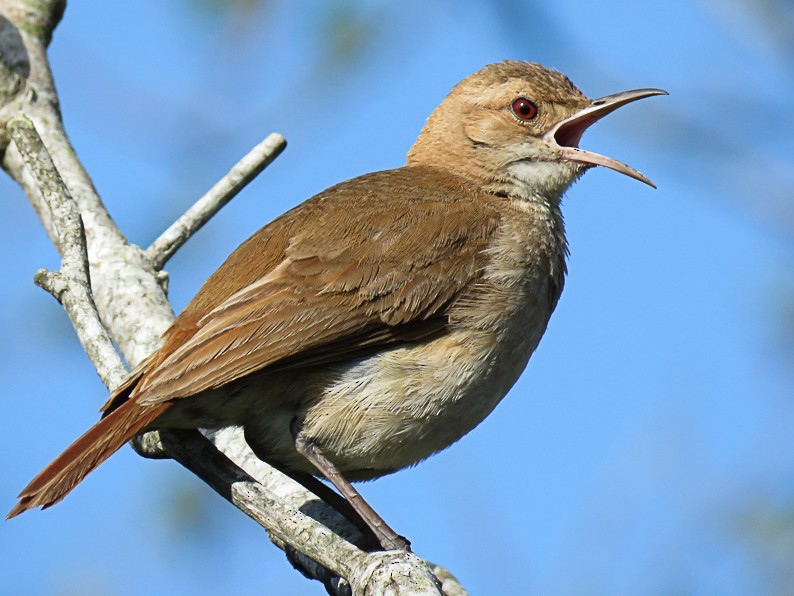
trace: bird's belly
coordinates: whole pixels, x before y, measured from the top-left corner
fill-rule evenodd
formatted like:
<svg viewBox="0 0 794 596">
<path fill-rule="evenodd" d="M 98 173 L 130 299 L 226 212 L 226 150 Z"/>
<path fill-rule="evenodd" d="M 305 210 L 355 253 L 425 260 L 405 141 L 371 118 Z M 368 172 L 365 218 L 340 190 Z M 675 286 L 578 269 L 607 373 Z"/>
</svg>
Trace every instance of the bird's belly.
<svg viewBox="0 0 794 596">
<path fill-rule="evenodd" d="M 397 348 L 316 373 L 322 380 L 303 377 L 302 387 L 320 387 L 319 391 L 305 394 L 305 403 L 296 416 L 303 434 L 314 442 L 350 480 L 373 478 L 412 465 L 455 442 L 481 422 L 504 396 L 522 372 L 545 327 L 545 322 L 537 329 L 517 328 L 515 332 L 501 335 L 492 331 L 458 330 L 426 344 Z M 293 450 L 291 439 L 274 425 L 285 426 L 286 413 L 277 421 L 272 415 L 266 428 L 248 428 L 245 433 L 255 451 L 291 467 L 312 472 L 311 466 Z"/>
</svg>

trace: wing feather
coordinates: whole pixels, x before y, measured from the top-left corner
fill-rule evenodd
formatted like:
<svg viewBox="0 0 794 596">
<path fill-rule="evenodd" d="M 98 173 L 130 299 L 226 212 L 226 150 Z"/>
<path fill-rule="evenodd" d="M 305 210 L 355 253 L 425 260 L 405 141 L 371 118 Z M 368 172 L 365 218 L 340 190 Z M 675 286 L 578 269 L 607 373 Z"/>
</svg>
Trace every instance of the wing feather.
<svg viewBox="0 0 794 596">
<path fill-rule="evenodd" d="M 460 182 L 417 168 L 404 168 L 365 176 L 324 192 L 268 225 L 241 246 L 206 284 L 165 336 L 165 345 L 148 366 L 142 382 L 133 390 L 143 403 L 156 403 L 224 385 L 258 371 L 332 361 L 360 351 L 443 333 L 446 309 L 467 286 L 478 278 L 484 264 L 486 243 L 499 225 L 499 212 L 472 189 L 462 187 Z M 244 283 L 230 283 L 228 276 L 236 273 Z M 395 201 L 395 192 L 402 191 L 401 201 Z"/>
</svg>

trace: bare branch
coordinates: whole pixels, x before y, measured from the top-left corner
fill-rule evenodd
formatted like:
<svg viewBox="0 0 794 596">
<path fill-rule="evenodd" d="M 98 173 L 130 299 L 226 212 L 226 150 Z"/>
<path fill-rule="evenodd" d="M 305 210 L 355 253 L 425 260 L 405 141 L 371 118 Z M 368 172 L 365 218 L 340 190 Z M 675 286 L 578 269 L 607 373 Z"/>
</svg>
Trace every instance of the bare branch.
<svg viewBox="0 0 794 596">
<path fill-rule="evenodd" d="M 273 161 L 286 148 L 286 141 L 283 136 L 277 133 L 272 133 L 257 145 L 244 157 L 182 216 L 169 227 L 145 252 L 155 269 L 160 270 L 179 248 L 213 216 Z"/>
<path fill-rule="evenodd" d="M 145 434 L 149 452 L 153 451 L 151 443 L 160 442 L 162 451 L 181 463 L 267 530 L 273 541 L 298 551 L 307 556 L 327 570 L 317 579 L 330 579 L 326 572 L 348 579 L 355 594 L 368 595 L 381 594 L 389 590 L 396 595 L 441 595 L 440 584 L 427 564 L 411 552 L 396 551 L 367 553 L 328 528 L 328 519 L 316 520 L 319 510 L 304 503 L 301 511 L 286 504 L 282 498 L 268 487 L 256 481 L 244 471 L 227 460 L 225 465 L 219 465 L 217 459 L 226 458 L 211 446 L 198 431 L 170 430 Z M 318 502 L 320 512 L 329 515 L 328 505 Z M 274 470 L 281 477 L 280 482 L 294 482 Z M 334 511 L 331 516 L 342 517 Z"/>
<path fill-rule="evenodd" d="M 51 73 L 46 51 L 53 29 L 61 17 L 65 4 L 64 0 L 0 0 L 0 58 L 6 68 L 0 68 L 0 88 L 12 90 L 18 86 L 17 77 L 23 76 L 27 82 L 16 95 L 0 95 L 0 122 L 5 122 L 24 112 L 34 124 L 79 212 L 84 224 L 94 301 L 102 321 L 127 361 L 133 366 L 159 346 L 160 338 L 173 319 L 173 313 L 151 265 L 145 258 L 141 249 L 128 243 L 109 215 L 63 128 L 58 99 Z M 0 146 L 3 169 L 19 183 L 36 211 L 50 239 L 58 246 L 58 235 L 36 181 L 14 144 Z"/>
<path fill-rule="evenodd" d="M 57 232 L 58 249 L 62 257 L 60 270 L 56 272 L 40 270 L 35 279 L 36 283 L 54 296 L 64 307 L 77 333 L 81 343 L 105 385 L 111 388 L 118 386 L 127 375 L 127 370 L 99 316 L 91 293 L 88 259 L 83 223 L 76 205 L 53 163 L 51 157 L 31 121 L 25 116 L 10 119 L 7 128 L 19 152 L 37 183 L 41 195 L 50 212 L 50 218 Z"/>
</svg>

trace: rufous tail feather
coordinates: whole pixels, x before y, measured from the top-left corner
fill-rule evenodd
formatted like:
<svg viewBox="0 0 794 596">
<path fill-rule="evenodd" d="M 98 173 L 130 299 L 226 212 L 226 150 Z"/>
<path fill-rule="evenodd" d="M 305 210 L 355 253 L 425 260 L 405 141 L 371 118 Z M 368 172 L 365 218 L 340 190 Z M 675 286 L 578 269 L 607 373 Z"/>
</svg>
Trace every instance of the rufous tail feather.
<svg viewBox="0 0 794 596">
<path fill-rule="evenodd" d="M 108 414 L 81 436 L 58 457 L 36 476 L 19 495 L 19 501 L 5 518 L 10 519 L 29 509 L 37 507 L 47 508 L 60 501 L 91 472 L 134 436 L 142 431 L 165 411 L 170 407 L 169 403 L 141 406 L 134 399 L 124 403 Z"/>
</svg>

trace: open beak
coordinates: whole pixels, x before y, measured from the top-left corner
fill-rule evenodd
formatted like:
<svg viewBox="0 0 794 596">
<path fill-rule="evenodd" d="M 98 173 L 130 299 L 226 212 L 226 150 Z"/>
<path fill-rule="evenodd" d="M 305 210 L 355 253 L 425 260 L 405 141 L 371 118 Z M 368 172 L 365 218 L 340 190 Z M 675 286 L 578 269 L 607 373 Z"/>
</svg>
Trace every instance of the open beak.
<svg viewBox="0 0 794 596">
<path fill-rule="evenodd" d="M 545 142 L 552 148 L 561 153 L 560 159 L 591 165 L 601 165 L 636 179 L 656 188 L 652 181 L 641 173 L 626 164 L 605 156 L 579 148 L 578 145 L 585 130 L 591 125 L 616 109 L 631 102 L 647 97 L 658 95 L 667 95 L 667 92 L 659 89 L 639 89 L 606 96 L 592 101 L 590 105 L 572 116 L 559 122 L 543 137 Z"/>
</svg>

